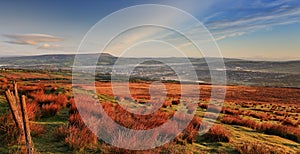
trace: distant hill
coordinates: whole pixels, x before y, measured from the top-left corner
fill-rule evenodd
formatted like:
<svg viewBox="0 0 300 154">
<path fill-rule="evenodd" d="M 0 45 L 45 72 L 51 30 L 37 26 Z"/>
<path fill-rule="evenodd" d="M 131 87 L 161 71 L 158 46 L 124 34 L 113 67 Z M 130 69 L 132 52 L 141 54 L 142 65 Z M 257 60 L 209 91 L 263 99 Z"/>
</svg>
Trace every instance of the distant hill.
<svg viewBox="0 0 300 154">
<path fill-rule="evenodd" d="M 252 61 L 239 59 L 223 58 L 226 67 L 227 79 L 227 83 L 231 84 L 254 85 L 275 86 L 296 87 L 300 87 L 300 61 L 283 61 L 278 62 L 274 61 Z M 98 77 L 108 79 L 115 63 L 118 59 L 118 67 L 121 75 L 128 74 L 126 71 L 128 67 L 136 67 L 135 73 L 133 71 L 133 76 L 137 78 L 158 79 L 177 79 L 176 74 L 170 67 L 166 67 L 162 62 L 169 64 L 173 67 L 177 67 L 181 73 L 188 73 L 186 68 L 188 65 L 185 58 L 142 58 L 119 58 L 103 52 L 98 60 L 97 66 L 99 66 L 97 71 Z M 46 55 L 34 56 L 12 57 L 4 57 L 0 58 L 0 67 L 5 68 L 31 69 L 54 70 L 60 69 L 71 70 L 74 62 L 74 58 L 77 57 L 77 64 L 80 66 L 88 66 L 85 68 L 89 70 L 89 66 L 96 66 L 90 62 L 97 62 L 98 54 L 94 54 L 68 55 L 64 54 L 62 55 Z M 210 81 L 210 71 L 206 62 L 207 59 L 210 61 L 210 65 L 214 66 L 218 62 L 219 58 L 190 58 L 190 61 L 193 65 L 198 76 L 198 80 L 209 83 Z M 137 67 L 135 64 L 139 64 L 143 64 Z"/>
<path fill-rule="evenodd" d="M 10 67 L 24 67 L 28 68 L 33 67 L 31 68 L 45 66 L 50 66 L 50 68 L 55 67 L 63 68 L 67 68 L 72 66 L 74 62 L 75 54 L 57 54 L 55 55 L 47 55 L 29 56 L 9 57 L 0 57 L 0 65 Z M 99 62 L 103 65 L 112 65 L 117 58 L 107 53 L 102 53 L 100 57 Z M 82 54 L 77 56 L 83 56 L 86 58 L 85 61 L 89 61 L 89 60 L 97 58 L 100 54 Z"/>
<path fill-rule="evenodd" d="M 226 67 L 231 69 L 239 67 L 246 70 L 267 71 L 265 72 L 278 72 L 295 73 L 300 73 L 300 60 L 298 61 L 285 61 L 281 62 L 267 61 L 252 61 L 242 60 L 238 60 L 236 61 L 227 61 L 226 63 Z"/>
</svg>

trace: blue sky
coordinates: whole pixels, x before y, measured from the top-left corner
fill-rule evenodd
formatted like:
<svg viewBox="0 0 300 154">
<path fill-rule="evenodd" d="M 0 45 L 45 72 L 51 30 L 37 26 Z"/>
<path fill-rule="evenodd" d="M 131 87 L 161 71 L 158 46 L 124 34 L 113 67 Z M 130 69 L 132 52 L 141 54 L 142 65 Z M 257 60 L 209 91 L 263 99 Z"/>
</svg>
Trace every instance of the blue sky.
<svg viewBox="0 0 300 154">
<path fill-rule="evenodd" d="M 102 1 L 94 0 L 85 2 L 81 1 L 63 1 L 59 0 L 43 1 L 34 0 L 24 1 L 13 0 L 9 1 L 0 1 L 0 56 L 53 54 L 62 53 L 66 54 L 75 53 L 82 39 L 88 30 L 95 24 L 104 17 L 120 9 L 135 5 L 144 4 L 161 4 L 173 6 L 183 10 L 193 15 L 206 26 L 215 38 L 224 57 L 273 60 L 281 60 L 300 59 L 300 1 L 296 0 L 242 0 L 238 1 L 234 0 L 209 0 L 211 1 L 189 0 L 185 1 L 179 0 L 160 0 L 148 1 L 134 0 Z M 142 52 L 138 56 L 148 56 Z M 170 21 L 175 19 L 171 17 L 165 21 Z M 161 52 L 163 57 L 169 54 Z M 136 33 L 133 35 L 140 35 Z"/>
</svg>

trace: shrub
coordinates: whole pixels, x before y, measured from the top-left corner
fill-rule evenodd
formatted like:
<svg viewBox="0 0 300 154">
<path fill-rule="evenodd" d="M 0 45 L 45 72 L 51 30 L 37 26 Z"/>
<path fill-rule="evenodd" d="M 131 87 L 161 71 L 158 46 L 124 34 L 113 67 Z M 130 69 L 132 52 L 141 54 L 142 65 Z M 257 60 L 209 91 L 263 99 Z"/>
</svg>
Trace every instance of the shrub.
<svg viewBox="0 0 300 154">
<path fill-rule="evenodd" d="M 67 137 L 68 133 L 68 125 L 63 125 L 59 127 L 53 131 L 53 135 L 55 138 L 56 139 L 59 141 L 63 140 Z"/>
<path fill-rule="evenodd" d="M 68 134 L 66 138 L 65 137 L 65 141 L 69 146 L 72 150 L 81 151 L 85 149 L 96 149 L 98 144 L 98 140 L 96 136 L 87 128 L 80 129 L 74 126 L 70 126 L 68 130 Z"/>
<path fill-rule="evenodd" d="M 203 125 L 202 123 L 202 119 L 200 117 L 194 116 L 192 120 L 188 126 L 186 128 L 175 140 L 176 142 L 180 142 L 182 143 L 186 142 L 188 143 L 192 143 L 194 142 L 197 135 L 198 135 L 198 131 L 200 130 L 202 125 Z"/>
<path fill-rule="evenodd" d="M 74 113 L 76 114 L 70 114 L 69 118 L 69 122 L 71 126 L 72 125 L 76 126 L 80 128 L 84 128 L 85 126 L 85 124 L 82 119 L 79 113 Z"/>
<path fill-rule="evenodd" d="M 29 96 L 33 98 L 36 102 L 42 106 L 42 105 L 49 104 L 53 103 L 54 104 L 60 105 L 61 107 L 65 107 L 67 103 L 67 99 L 66 95 L 62 94 L 55 95 L 53 94 L 45 94 L 43 90 L 40 90 L 29 94 Z"/>
<path fill-rule="evenodd" d="M 35 120 L 35 118 L 39 118 L 41 116 L 40 113 L 41 115 L 41 110 L 38 104 L 36 104 L 38 103 L 34 101 L 32 102 L 28 102 L 26 105 L 27 114 L 30 121 L 31 120 Z"/>
<path fill-rule="evenodd" d="M 18 129 L 13 121 L 12 115 L 10 113 L 6 113 L 6 114 L 0 116 L 0 144 L 8 144 L 17 143 L 19 138 L 19 133 Z"/>
<path fill-rule="evenodd" d="M 8 81 L 8 79 L 6 78 L 2 78 L 1 77 L 0 82 L 7 83 Z"/>
<path fill-rule="evenodd" d="M 207 133 L 202 136 L 205 140 L 205 141 L 216 142 L 229 142 L 230 140 L 230 136 L 226 129 L 227 128 L 223 128 L 225 127 L 219 124 L 216 124 L 212 126 Z"/>
<path fill-rule="evenodd" d="M 281 111 L 276 111 L 272 113 L 276 114 L 274 115 L 284 116 L 288 113 Z"/>
<path fill-rule="evenodd" d="M 222 111 L 223 114 L 236 115 L 240 115 L 241 113 L 241 111 L 240 110 L 236 110 L 229 108 L 231 107 L 225 107 L 227 108 L 223 108 Z"/>
<path fill-rule="evenodd" d="M 269 116 L 268 114 L 261 112 L 250 112 L 249 115 L 250 116 L 255 118 L 264 120 L 268 120 Z"/>
<path fill-rule="evenodd" d="M 54 101 L 54 103 L 59 105 L 63 107 L 65 107 L 67 103 L 67 99 L 66 95 L 62 94 L 58 94 L 60 95 L 57 95 Z"/>
<path fill-rule="evenodd" d="M 233 125 L 238 125 L 248 127 L 253 129 L 257 129 L 259 125 L 256 121 L 253 121 L 249 119 L 239 117 L 235 116 L 226 116 L 222 118 L 221 121 L 223 123 Z"/>
<path fill-rule="evenodd" d="M 251 108 L 254 104 L 250 103 L 247 103 L 243 102 L 242 104 L 241 102 L 241 107 L 247 108 Z"/>
<path fill-rule="evenodd" d="M 30 97 L 34 98 L 34 100 L 38 102 L 40 105 L 49 104 L 53 102 L 54 102 L 55 98 L 55 95 L 48 94 L 44 94 L 44 91 L 43 90 L 39 90 L 39 91 L 32 93 L 29 94 Z"/>
<path fill-rule="evenodd" d="M 298 126 L 298 122 L 294 122 L 294 121 L 288 118 L 286 118 L 282 121 L 282 125 L 290 126 L 297 127 Z"/>
<path fill-rule="evenodd" d="M 163 106 L 164 108 L 168 108 L 166 107 L 171 106 L 172 103 L 169 101 L 164 101 Z"/>
<path fill-rule="evenodd" d="M 44 117 L 48 117 L 55 116 L 58 112 L 60 110 L 60 106 L 56 104 L 50 103 L 52 104 L 46 104 L 42 105 L 41 112 L 42 110 L 42 116 Z"/>
<path fill-rule="evenodd" d="M 172 105 L 176 105 L 180 104 L 180 100 L 172 100 Z"/>
<path fill-rule="evenodd" d="M 275 135 L 288 139 L 298 142 L 300 142 L 300 129 L 299 129 L 296 127 L 280 125 L 281 124 L 266 123 L 260 124 L 254 121 L 248 119 L 237 117 L 230 116 L 226 116 L 221 119 L 222 122 L 226 124 L 237 125 L 248 127 L 254 129 L 256 129 L 270 135 Z"/>
<path fill-rule="evenodd" d="M 296 142 L 300 142 L 300 130 L 298 128 L 290 126 L 285 126 L 277 124 L 272 124 L 264 123 L 266 124 L 262 124 L 260 128 L 260 131 L 262 131 L 267 134 L 271 135 L 275 135 L 288 139 L 292 140 Z"/>
<path fill-rule="evenodd" d="M 75 100 L 73 97 L 71 100 L 70 98 L 69 107 L 70 107 L 69 114 L 71 114 L 78 113 L 78 112 L 77 108 L 75 104 Z"/>
<path fill-rule="evenodd" d="M 37 124 L 33 123 L 30 123 L 30 127 L 31 135 L 35 137 L 37 137 L 45 133 L 46 131 L 44 126 L 42 125 Z"/>
<path fill-rule="evenodd" d="M 242 154 L 271 154 L 276 153 L 276 152 L 272 150 L 272 148 L 261 143 L 257 142 L 252 143 L 250 142 L 243 142 L 242 145 L 235 145 L 235 150 L 236 148 L 237 153 Z"/>
<path fill-rule="evenodd" d="M 207 109 L 208 108 L 208 104 L 198 103 L 198 106 L 203 109 Z"/>
</svg>

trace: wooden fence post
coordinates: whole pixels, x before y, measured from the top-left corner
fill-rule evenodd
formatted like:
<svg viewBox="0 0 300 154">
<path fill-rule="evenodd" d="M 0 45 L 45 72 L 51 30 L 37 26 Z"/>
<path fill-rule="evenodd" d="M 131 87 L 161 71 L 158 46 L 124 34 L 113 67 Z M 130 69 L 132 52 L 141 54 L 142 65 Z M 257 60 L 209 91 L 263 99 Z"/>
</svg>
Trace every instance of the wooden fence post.
<svg viewBox="0 0 300 154">
<path fill-rule="evenodd" d="M 30 133 L 29 119 L 28 118 L 26 107 L 26 102 L 25 97 L 26 96 L 22 95 L 21 105 L 21 109 L 22 113 L 23 121 L 24 128 L 26 141 L 27 151 L 29 154 L 31 153 L 33 148 L 32 141 Z"/>
<path fill-rule="evenodd" d="M 17 107 L 20 103 L 20 100 L 18 92 L 16 80 L 15 82 L 14 80 L 13 85 L 14 91 L 16 103 Z"/>
<path fill-rule="evenodd" d="M 19 114 L 18 109 L 16 105 L 14 97 L 10 91 L 11 90 L 8 90 L 4 93 L 7 95 L 5 95 L 10 107 L 12 114 L 14 120 L 16 125 L 19 129 L 21 132 L 23 129 L 23 125 L 21 121 L 20 115 Z"/>
<path fill-rule="evenodd" d="M 13 82 L 13 86 L 14 94 L 8 89 L 6 90 L 5 95 L 8 103 L 10 107 L 13 118 L 17 127 L 20 132 L 20 136 L 18 140 L 21 145 L 21 153 L 27 153 L 31 154 L 32 152 L 33 146 L 30 134 L 30 130 L 28 117 L 27 113 L 26 106 L 25 96 L 22 96 L 22 103 L 20 100 L 17 87 L 17 83 L 15 82 Z M 26 149 L 24 146 L 26 143 Z"/>
</svg>

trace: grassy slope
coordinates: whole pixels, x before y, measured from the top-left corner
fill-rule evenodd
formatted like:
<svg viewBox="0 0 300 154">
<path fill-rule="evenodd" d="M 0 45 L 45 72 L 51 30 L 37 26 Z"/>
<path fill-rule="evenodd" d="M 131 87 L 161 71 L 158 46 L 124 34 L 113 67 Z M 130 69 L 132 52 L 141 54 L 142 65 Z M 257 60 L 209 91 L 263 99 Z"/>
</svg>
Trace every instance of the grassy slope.
<svg viewBox="0 0 300 154">
<path fill-rule="evenodd" d="M 4 114 L 5 114 L 9 107 L 8 104 L 7 104 L 4 96 L 0 95 L 0 116 Z M 7 146 L 3 145 L 0 145 L 0 153 L 8 153 L 8 151 Z"/>
<path fill-rule="evenodd" d="M 286 152 L 289 153 L 296 153 L 299 151 L 300 147 L 300 143 L 299 143 L 273 135 L 267 135 L 256 131 L 252 129 L 240 126 L 221 124 L 224 125 L 231 134 L 231 140 L 229 143 L 217 142 L 206 142 L 200 139 L 197 142 L 187 146 L 190 150 L 195 152 L 204 151 L 211 153 L 217 153 L 221 152 L 232 153 L 236 153 L 235 148 L 235 146 L 237 146 L 246 141 L 248 142 L 264 144 L 271 147 L 280 153 Z M 106 101 L 115 102 L 115 101 L 111 96 L 99 95 L 100 100 Z M 196 115 L 201 115 L 205 114 L 203 109 L 198 109 Z M 163 110 L 173 110 L 177 108 L 174 104 L 172 108 L 169 107 Z M 127 101 L 126 101 L 126 103 L 131 103 Z M 220 114 L 221 117 L 224 114 Z M 136 105 L 140 105 L 135 103 L 134 103 Z M 216 122 L 219 123 L 221 122 Z"/>
<path fill-rule="evenodd" d="M 41 119 L 34 123 L 42 125 L 47 129 L 46 133 L 42 134 L 43 135 L 37 137 L 33 137 L 33 139 L 34 145 L 37 150 L 38 151 L 42 153 L 67 153 L 69 149 L 68 150 L 68 146 L 63 142 L 65 141 L 58 141 L 53 135 L 54 130 L 58 128 L 60 126 L 68 123 L 68 110 L 67 108 L 63 108 L 57 115 L 53 117 L 45 118 Z"/>
<path fill-rule="evenodd" d="M 190 150 L 195 152 L 199 151 L 213 153 L 223 152 L 230 153 L 235 153 L 234 146 L 239 144 L 245 141 L 254 142 L 258 142 L 270 146 L 276 150 L 291 153 L 296 153 L 298 148 L 300 150 L 300 144 L 277 136 L 263 134 L 246 127 L 230 125 L 226 125 L 224 124 L 229 132 L 231 133 L 231 140 L 229 143 L 215 142 L 206 142 L 200 139 L 195 143 L 191 145 L 187 145 L 186 148 L 190 149 Z M 37 137 L 33 137 L 34 146 L 39 152 L 44 153 L 66 153 L 71 152 L 66 144 L 62 141 L 58 141 L 54 138 L 53 134 L 53 130 L 62 125 L 68 123 L 68 109 L 66 108 L 61 110 L 59 114 L 53 117 L 47 118 L 43 118 L 33 123 L 44 125 L 47 131 L 43 134 Z M 0 97 L 0 113 L 4 113 L 8 108 L 7 104 L 3 97 Z M 100 95 L 100 99 L 107 100 L 113 99 L 109 96 Z M 5 153 L 7 149 L 4 147 L 0 147 L 0 152 Z M 202 112 L 201 110 L 197 112 Z"/>
<path fill-rule="evenodd" d="M 191 145 L 187 145 L 186 148 L 190 149 L 190 150 L 195 152 L 204 151 L 211 153 L 216 153 L 221 151 L 229 153 L 234 153 L 234 146 L 240 144 L 245 141 L 253 142 L 257 142 L 268 145 L 277 150 L 286 152 L 291 153 L 296 153 L 299 148 L 300 150 L 300 144 L 277 136 L 264 134 L 245 127 L 230 125 L 225 125 L 228 130 L 231 134 L 231 142 L 227 143 L 217 142 L 212 143 L 199 140 L 199 141 Z M 66 109 L 61 110 L 59 114 L 53 117 L 47 118 L 42 118 L 34 123 L 44 125 L 47 131 L 39 137 L 33 137 L 34 146 L 39 152 L 44 153 L 66 153 L 71 152 L 68 147 L 63 141 L 56 141 L 53 135 L 53 130 L 62 125 L 68 123 L 68 109 L 64 108 Z M 8 108 L 8 105 L 3 95 L 0 95 L 0 115 L 6 112 Z M 114 98 L 110 97 L 111 96 L 100 95 L 100 99 L 101 99 L 113 102 Z M 7 148 L 0 144 L 0 153 L 7 153 Z M 199 110 L 197 114 L 202 115 L 203 110 Z"/>
</svg>

